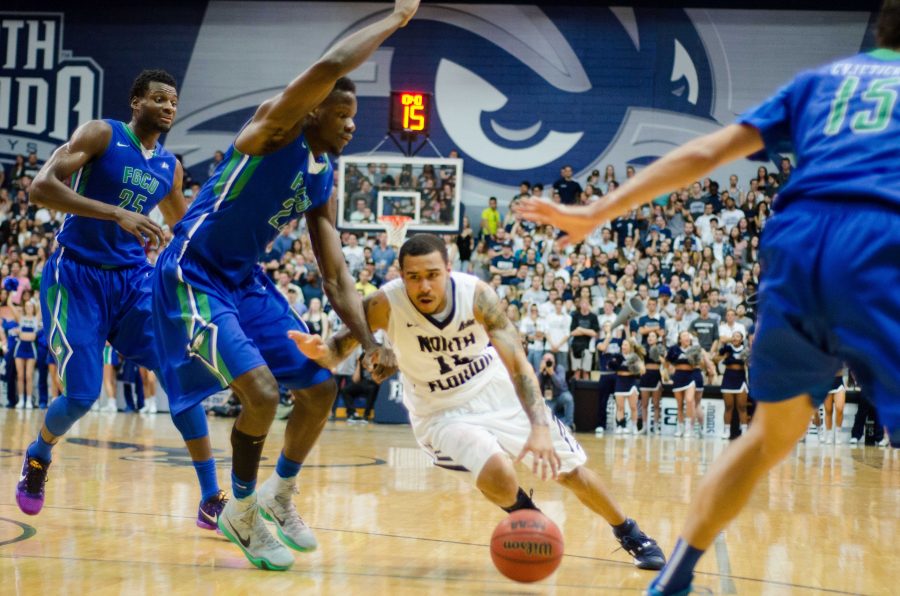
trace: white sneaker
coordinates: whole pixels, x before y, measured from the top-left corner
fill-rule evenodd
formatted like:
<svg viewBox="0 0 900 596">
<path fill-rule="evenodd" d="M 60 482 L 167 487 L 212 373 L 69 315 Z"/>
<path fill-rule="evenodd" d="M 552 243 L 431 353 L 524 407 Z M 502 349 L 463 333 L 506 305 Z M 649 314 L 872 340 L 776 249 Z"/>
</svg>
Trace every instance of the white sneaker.
<svg viewBox="0 0 900 596">
<path fill-rule="evenodd" d="M 293 495 L 299 492 L 293 479 L 282 479 L 276 472 L 260 486 L 257 492 L 261 517 L 269 521 L 273 521 L 277 528 L 277 535 L 286 545 L 296 550 L 304 552 L 315 550 L 318 545 L 316 537 L 312 531 L 299 515 L 293 502 Z"/>
<path fill-rule="evenodd" d="M 645 423 L 640 430 L 637 430 L 637 428 L 635 428 L 634 434 L 639 435 L 644 435 L 648 434 L 648 427 Z"/>
<path fill-rule="evenodd" d="M 271 535 L 259 513 L 256 493 L 243 499 L 231 498 L 219 516 L 218 525 L 224 536 L 239 547 L 251 563 L 260 569 L 282 571 L 292 567 L 295 558 L 288 549 Z"/>
<path fill-rule="evenodd" d="M 102 407 L 102 411 L 105 412 L 114 413 L 118 411 L 117 405 L 116 404 L 116 400 L 113 398 L 107 398 L 107 402 L 105 406 Z"/>
<path fill-rule="evenodd" d="M 730 429 L 726 429 L 728 430 L 724 430 L 720 433 L 719 438 L 723 440 L 727 440 L 730 439 Z"/>
<path fill-rule="evenodd" d="M 684 433 L 683 425 L 679 423 L 680 424 L 677 424 L 676 430 L 674 434 L 675 437 L 681 437 L 685 434 Z"/>
<path fill-rule="evenodd" d="M 843 444 L 844 440 L 843 439 L 843 434 L 844 433 L 840 432 L 840 429 L 836 429 L 835 428 L 833 437 L 834 441 L 832 441 L 836 444 Z"/>
<path fill-rule="evenodd" d="M 748 424 L 741 424 L 740 427 L 741 435 L 743 435 L 747 433 L 748 431 Z"/>
<path fill-rule="evenodd" d="M 31 396 L 26 396 L 24 399 L 25 404 L 24 407 L 26 410 L 30 410 L 34 407 L 33 403 L 32 398 Z"/>
<path fill-rule="evenodd" d="M 692 438 L 694 433 L 693 430 L 693 423 L 687 423 L 685 426 L 684 433 L 684 437 L 687 438 Z"/>
<path fill-rule="evenodd" d="M 890 442 L 889 438 L 886 433 L 882 440 L 877 443 L 877 446 L 882 447 L 888 447 L 890 446 Z"/>
<path fill-rule="evenodd" d="M 620 426 L 617 424 L 615 427 L 614 434 L 616 435 L 620 435 L 624 433 L 625 429 L 624 427 Z"/>
<path fill-rule="evenodd" d="M 605 434 L 605 430 L 603 426 L 598 426 L 595 430 L 595 436 L 602 436 Z"/>
<path fill-rule="evenodd" d="M 820 444 L 824 444 L 828 442 L 827 433 L 823 427 L 818 427 L 817 430 L 818 441 Z"/>
<path fill-rule="evenodd" d="M 150 396 L 145 399 L 144 405 L 139 411 L 139 413 L 156 414 L 158 410 L 157 409 L 156 396 Z"/>
<path fill-rule="evenodd" d="M 25 407 L 24 399 L 23 398 L 19 398 L 16 404 L 15 409 L 24 409 Z"/>
<path fill-rule="evenodd" d="M 857 445 L 859 441 L 860 440 L 856 437 L 851 436 L 851 437 L 849 440 L 849 444 L 852 445 Z"/>
</svg>

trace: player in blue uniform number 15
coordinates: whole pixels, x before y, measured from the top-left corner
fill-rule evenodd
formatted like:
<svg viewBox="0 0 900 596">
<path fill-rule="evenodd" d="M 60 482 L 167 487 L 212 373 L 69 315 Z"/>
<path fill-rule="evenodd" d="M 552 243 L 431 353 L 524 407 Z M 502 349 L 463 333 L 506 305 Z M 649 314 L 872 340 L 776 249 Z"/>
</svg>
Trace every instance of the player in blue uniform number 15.
<svg viewBox="0 0 900 596">
<path fill-rule="evenodd" d="M 695 564 L 723 528 L 747 503 L 754 487 L 772 467 L 786 457 L 805 433 L 814 410 L 823 402 L 844 359 L 849 363 L 866 394 L 872 397 L 895 442 L 900 440 L 900 352 L 896 341 L 900 327 L 900 133 L 900 1 L 886 0 L 876 25 L 879 49 L 843 59 L 801 74 L 766 101 L 738 118 L 737 123 L 688 143 L 658 160 L 602 201 L 586 207 L 566 207 L 539 200 L 524 201 L 521 212 L 526 219 L 556 226 L 569 234 L 569 242 L 579 241 L 596 227 L 668 191 L 691 183 L 722 164 L 767 149 L 772 153 L 792 148 L 799 164 L 774 202 L 776 214 L 766 225 L 759 248 L 763 272 L 760 288 L 757 331 L 750 363 L 750 394 L 759 402 L 750 430 L 734 442 L 715 462 L 699 487 L 673 555 L 647 591 L 652 595 L 689 594 Z"/>
<path fill-rule="evenodd" d="M 16 496 L 20 509 L 33 516 L 43 507 L 44 489 L 53 446 L 90 408 L 99 395 L 102 377 L 102 352 L 107 341 L 122 355 L 153 371 L 159 367 L 151 320 L 152 267 L 147 262 L 144 245 L 162 243 L 162 229 L 145 215 L 158 205 L 168 226 L 174 226 L 187 210 L 181 189 L 183 173 L 181 164 L 157 142 L 160 135 L 170 129 L 177 110 L 176 81 L 162 70 L 144 70 L 135 80 L 130 93 L 132 118 L 129 123 L 112 120 L 94 120 L 78 128 L 68 142 L 56 151 L 37 175 L 32 186 L 31 201 L 68 213 L 57 239 L 59 247 L 48 260 L 42 276 L 41 303 L 48 346 L 56 362 L 56 375 L 63 389 L 62 395 L 51 404 L 39 435 L 28 448 Z M 203 498 L 198 513 L 197 525 L 215 530 L 216 517 L 224 505 L 224 493 L 218 490 L 204 413 L 200 405 L 174 418 L 183 434 L 201 480 Z"/>
<path fill-rule="evenodd" d="M 360 296 L 343 258 L 339 233 L 336 229 L 332 166 L 328 154 L 339 154 L 352 137 L 357 106 L 354 84 L 344 76 L 362 64 L 393 32 L 407 23 L 417 9 L 418 0 L 396 0 L 395 11 L 343 39 L 275 96 L 262 103 L 241 131 L 174 231 L 174 239 L 160 255 L 154 274 L 154 316 L 160 351 L 161 378 L 175 416 L 228 385 L 241 401 L 242 410 L 231 432 L 233 497 L 220 514 L 218 528 L 259 568 L 285 571 L 295 560 L 289 548 L 309 551 L 317 546 L 314 535 L 298 514 L 292 501 L 298 472 L 326 423 L 337 389 L 330 373 L 298 352 L 286 333 L 306 327 L 258 264 L 268 245 L 288 223 L 304 215 L 326 293 L 334 309 L 363 346 L 366 364 L 378 381 L 397 370 L 393 353 L 377 343 L 368 327 Z M 256 491 L 258 467 L 279 399 L 279 383 L 291 389 L 295 400 L 274 474 Z M 280 542 L 271 535 L 262 518 L 274 521 Z"/>
</svg>

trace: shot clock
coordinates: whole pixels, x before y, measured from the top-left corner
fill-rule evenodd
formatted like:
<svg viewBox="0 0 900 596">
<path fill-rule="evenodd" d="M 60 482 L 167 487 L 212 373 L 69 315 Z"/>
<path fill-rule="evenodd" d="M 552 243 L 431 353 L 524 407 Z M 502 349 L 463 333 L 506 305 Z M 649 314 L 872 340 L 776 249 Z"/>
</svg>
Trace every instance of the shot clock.
<svg viewBox="0 0 900 596">
<path fill-rule="evenodd" d="M 430 127 L 430 114 L 432 95 L 428 93 L 405 91 L 391 91 L 391 98 L 389 131 L 396 133 L 404 133 L 410 135 L 428 135 Z"/>
</svg>

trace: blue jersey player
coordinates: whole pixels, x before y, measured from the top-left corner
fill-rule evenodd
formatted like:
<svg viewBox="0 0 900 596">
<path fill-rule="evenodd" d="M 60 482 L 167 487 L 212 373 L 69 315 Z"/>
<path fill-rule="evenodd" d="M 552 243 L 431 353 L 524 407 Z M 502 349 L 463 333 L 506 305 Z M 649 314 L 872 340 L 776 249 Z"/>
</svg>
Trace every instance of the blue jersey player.
<svg viewBox="0 0 900 596">
<path fill-rule="evenodd" d="M 64 391 L 51 405 L 37 440 L 28 447 L 21 480 L 17 487 L 17 502 L 24 513 L 36 515 L 44 502 L 44 486 L 54 444 L 92 406 L 101 389 L 103 348 L 107 340 L 118 352 L 152 370 L 158 367 L 157 352 L 153 346 L 150 293 L 153 281 L 143 246 L 162 241 L 162 230 L 145 215 L 158 205 L 167 223 L 173 227 L 187 209 L 181 190 L 183 171 L 179 162 L 157 142 L 160 135 L 170 129 L 177 110 L 175 80 L 165 71 L 147 70 L 138 75 L 131 89 L 132 120 L 128 123 L 111 120 L 94 120 L 80 127 L 66 144 L 57 150 L 35 178 L 31 191 L 31 200 L 69 214 L 57 237 L 59 247 L 48 260 L 42 275 L 41 302 L 47 341 L 56 363 L 56 375 Z M 215 518 L 223 505 L 224 494 L 218 490 L 202 409 L 182 415 L 188 420 L 202 419 L 204 428 L 184 437 L 194 459 L 208 498 L 198 512 L 198 524 L 214 530 Z"/>
<path fill-rule="evenodd" d="M 603 201 L 587 207 L 567 207 L 531 200 L 521 208 L 526 219 L 553 224 L 569 233 L 569 241 L 580 240 L 601 222 L 611 220 L 673 188 L 685 186 L 722 164 L 767 149 L 771 152 L 792 148 L 799 164 L 775 201 L 776 214 L 766 226 L 760 249 L 764 274 L 760 288 L 759 316 L 751 362 L 750 392 L 758 404 L 751 428 L 718 458 L 699 487 L 672 557 L 648 590 L 650 595 L 688 594 L 696 562 L 722 529 L 742 510 L 758 481 L 791 451 L 806 431 L 812 412 L 824 401 L 843 359 L 850 364 L 867 395 L 872 396 L 894 440 L 900 439 L 900 353 L 896 340 L 900 327 L 900 137 L 900 1 L 886 0 L 877 23 L 878 49 L 802 73 L 762 105 L 742 115 L 734 125 L 688 143 L 657 161 Z"/>
<path fill-rule="evenodd" d="M 326 292 L 333 307 L 360 342 L 377 379 L 396 371 L 393 353 L 376 343 L 368 327 L 361 301 L 343 258 L 332 200 L 333 170 L 328 154 L 339 154 L 352 137 L 357 106 L 354 84 L 344 76 L 364 62 L 392 32 L 405 25 L 417 10 L 418 0 L 397 0 L 393 13 L 343 39 L 276 96 L 264 102 L 241 131 L 174 231 L 175 238 L 159 257 L 154 276 L 154 309 L 161 364 L 161 378 L 175 415 L 229 385 L 243 405 L 231 433 L 233 498 L 226 505 L 217 524 L 226 537 L 240 547 L 252 564 L 264 569 L 285 570 L 294 563 L 290 548 L 307 551 L 316 547 L 316 539 L 297 513 L 292 501 L 298 471 L 325 425 L 337 390 L 330 373 L 298 353 L 287 332 L 307 329 L 257 263 L 283 227 L 304 215 Z M 292 389 L 295 400 L 275 474 L 255 491 L 261 453 L 279 402 L 279 383 Z M 274 520 L 281 543 L 270 534 L 261 517 Z"/>
</svg>

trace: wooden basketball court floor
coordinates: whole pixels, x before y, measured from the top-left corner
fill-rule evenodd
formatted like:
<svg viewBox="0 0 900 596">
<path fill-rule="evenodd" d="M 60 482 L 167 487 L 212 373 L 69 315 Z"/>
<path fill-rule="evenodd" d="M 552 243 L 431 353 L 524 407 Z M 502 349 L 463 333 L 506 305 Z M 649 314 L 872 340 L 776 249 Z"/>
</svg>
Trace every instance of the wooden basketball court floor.
<svg viewBox="0 0 900 596">
<path fill-rule="evenodd" d="M 503 515 L 470 486 L 463 475 L 432 467 L 405 426 L 349 426 L 342 422 L 330 423 L 301 473 L 297 506 L 317 534 L 321 547 L 314 553 L 296 553 L 296 563 L 289 572 L 266 572 L 253 569 L 236 548 L 221 537 L 195 527 L 198 491 L 193 470 L 169 417 L 89 413 L 56 450 L 43 512 L 35 518 L 20 514 L 13 498 L 23 450 L 36 433 L 43 413 L 2 409 L 0 421 L 0 594 L 257 594 L 306 593 L 329 594 L 640 594 L 654 574 L 635 569 L 614 541 L 607 525 L 558 486 L 521 476 L 523 487 L 534 488 L 536 503 L 559 525 L 566 539 L 566 554 L 558 571 L 543 582 L 527 585 L 508 581 L 495 570 L 488 555 L 490 534 Z M 694 588 L 698 594 L 900 594 L 900 450 L 803 443 L 756 491 L 748 507 L 701 561 Z M 578 435 L 594 467 L 626 510 L 670 552 L 691 496 L 706 468 L 727 443 L 715 440 Z M 231 420 L 210 419 L 213 442 L 218 449 L 220 481 L 228 479 Z M 277 421 L 266 447 L 262 479 L 272 473 L 285 423 Z"/>
</svg>

